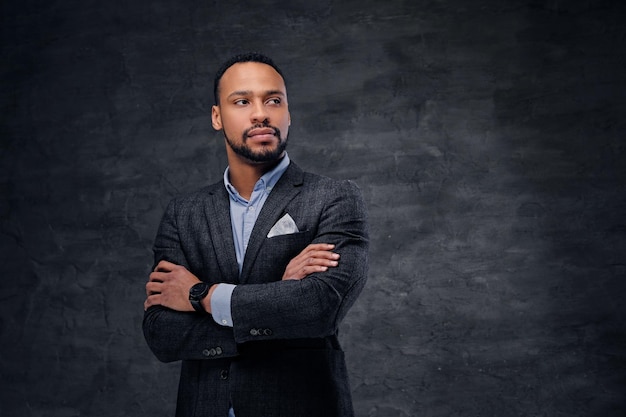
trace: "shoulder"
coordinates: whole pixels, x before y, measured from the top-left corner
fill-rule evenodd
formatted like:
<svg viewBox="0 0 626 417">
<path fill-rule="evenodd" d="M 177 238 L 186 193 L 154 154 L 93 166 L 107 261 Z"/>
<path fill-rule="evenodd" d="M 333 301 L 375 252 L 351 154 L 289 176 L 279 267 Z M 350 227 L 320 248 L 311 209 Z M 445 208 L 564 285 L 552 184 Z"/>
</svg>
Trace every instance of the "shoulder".
<svg viewBox="0 0 626 417">
<path fill-rule="evenodd" d="M 308 172 L 303 172 L 303 183 L 304 187 L 312 190 L 323 195 L 332 195 L 334 194 L 346 196 L 361 196 L 361 191 L 357 183 L 352 180 L 344 179 L 337 179 L 314 173 Z"/>
<path fill-rule="evenodd" d="M 296 164 L 295 168 L 298 169 L 301 175 L 301 189 L 300 198 L 306 200 L 312 206 L 326 207 L 333 206 L 337 204 L 353 206 L 355 211 L 362 211 L 364 205 L 363 196 L 360 188 L 353 180 L 343 179 L 337 179 L 315 173 L 300 170 Z"/>
<path fill-rule="evenodd" d="M 204 207 L 208 200 L 221 193 L 227 194 L 222 180 L 218 182 L 191 192 L 175 196 L 169 201 L 168 210 L 173 210 L 179 212 L 190 211 L 199 208 Z"/>
<path fill-rule="evenodd" d="M 296 163 L 292 161 L 289 166 L 285 174 L 286 179 L 296 185 L 300 184 L 306 187 L 315 188 L 327 189 L 336 190 L 334 189 L 358 190 L 359 188 L 355 182 L 351 180 L 334 179 L 323 175 L 302 170 Z"/>
</svg>

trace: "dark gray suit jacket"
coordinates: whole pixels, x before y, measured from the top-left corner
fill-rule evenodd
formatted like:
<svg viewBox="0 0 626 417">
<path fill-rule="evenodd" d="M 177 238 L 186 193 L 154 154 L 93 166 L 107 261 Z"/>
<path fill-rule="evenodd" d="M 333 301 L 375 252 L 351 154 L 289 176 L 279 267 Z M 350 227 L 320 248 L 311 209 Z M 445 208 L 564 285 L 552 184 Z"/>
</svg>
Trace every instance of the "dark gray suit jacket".
<svg viewBox="0 0 626 417">
<path fill-rule="evenodd" d="M 219 326 L 209 314 L 178 312 L 160 306 L 152 307 L 145 313 L 143 327 L 146 340 L 156 356 L 164 362 L 182 360 L 176 416 L 226 417 L 231 402 L 237 417 L 345 417 L 353 415 L 352 404 L 344 355 L 337 340 L 338 326 L 366 283 L 368 260 L 367 216 L 361 194 L 355 184 L 349 181 L 338 181 L 304 172 L 292 162 L 266 200 L 251 234 L 240 277 L 236 260 L 229 210 L 229 197 L 221 181 L 192 194 L 172 200 L 164 215 L 154 244 L 155 264 L 164 259 L 185 266 L 200 279 L 209 283 L 238 283 L 231 300 L 234 328 Z M 333 243 L 341 257 L 338 267 L 297 280 L 281 281 L 286 264 L 310 243 Z M 268 231 L 286 212 L 293 218 L 300 232 L 268 238 Z"/>
</svg>

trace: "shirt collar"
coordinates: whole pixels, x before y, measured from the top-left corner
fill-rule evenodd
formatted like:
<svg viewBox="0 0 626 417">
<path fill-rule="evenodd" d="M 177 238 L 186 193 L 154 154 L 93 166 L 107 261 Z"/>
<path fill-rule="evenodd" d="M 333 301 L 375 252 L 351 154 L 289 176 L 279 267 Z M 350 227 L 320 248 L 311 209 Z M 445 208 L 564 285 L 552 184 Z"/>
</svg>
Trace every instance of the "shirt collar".
<svg viewBox="0 0 626 417">
<path fill-rule="evenodd" d="M 269 194 L 287 168 L 290 162 L 287 152 L 286 151 L 284 156 L 276 167 L 264 174 L 256 183 L 253 192 L 263 190 Z M 223 180 L 225 187 L 231 198 L 236 201 L 247 202 L 247 200 L 243 199 L 235 188 L 231 183 L 229 179 L 229 167 L 227 167 L 224 172 Z"/>
</svg>

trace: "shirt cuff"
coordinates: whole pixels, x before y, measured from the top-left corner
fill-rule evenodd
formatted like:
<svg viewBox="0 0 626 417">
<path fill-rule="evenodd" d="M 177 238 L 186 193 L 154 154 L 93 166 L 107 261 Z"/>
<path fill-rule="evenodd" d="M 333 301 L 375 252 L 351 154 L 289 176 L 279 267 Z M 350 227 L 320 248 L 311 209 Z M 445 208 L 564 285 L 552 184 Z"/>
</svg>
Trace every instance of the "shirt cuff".
<svg viewBox="0 0 626 417">
<path fill-rule="evenodd" d="M 213 292 L 210 300 L 212 316 L 215 322 L 220 325 L 229 327 L 233 327 L 233 324 L 231 310 L 231 297 L 236 285 L 230 284 L 222 283 L 217 285 Z"/>
</svg>

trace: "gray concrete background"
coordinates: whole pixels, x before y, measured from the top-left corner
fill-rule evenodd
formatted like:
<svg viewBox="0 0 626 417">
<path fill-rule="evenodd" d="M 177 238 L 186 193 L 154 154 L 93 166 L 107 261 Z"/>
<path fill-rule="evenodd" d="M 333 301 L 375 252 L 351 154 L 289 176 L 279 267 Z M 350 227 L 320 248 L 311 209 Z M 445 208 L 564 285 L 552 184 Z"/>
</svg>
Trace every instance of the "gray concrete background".
<svg viewBox="0 0 626 417">
<path fill-rule="evenodd" d="M 225 160 L 222 140 L 210 127 L 212 76 L 219 62 L 240 50 L 260 50 L 274 57 L 286 72 L 292 116 L 289 155 L 307 170 L 355 181 L 361 186 L 370 210 L 372 238 L 370 281 L 342 327 L 341 338 L 347 355 L 358 416 L 622 416 L 626 407 L 626 335 L 624 321 L 626 289 L 625 46 L 625 7 L 619 1 L 461 1 L 205 1 L 5 1 L 1 3 L 0 258 L 0 415 L 5 416 L 172 416 L 179 365 L 157 363 L 141 335 L 143 288 L 151 262 L 151 246 L 164 206 L 171 197 L 220 179 Z"/>
</svg>

